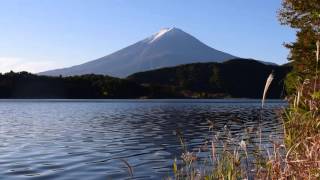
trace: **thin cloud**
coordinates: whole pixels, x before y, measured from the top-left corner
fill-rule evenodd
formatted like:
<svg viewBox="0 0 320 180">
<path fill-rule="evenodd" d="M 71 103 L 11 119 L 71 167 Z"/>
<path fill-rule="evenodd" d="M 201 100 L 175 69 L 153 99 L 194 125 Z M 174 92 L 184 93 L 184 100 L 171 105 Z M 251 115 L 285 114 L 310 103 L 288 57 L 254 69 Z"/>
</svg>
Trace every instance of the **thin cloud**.
<svg viewBox="0 0 320 180">
<path fill-rule="evenodd" d="M 58 64 L 54 62 L 50 61 L 33 61 L 22 58 L 16 57 L 0 57 L 0 72 L 3 73 L 11 71 L 17 72 L 24 71 L 35 73 L 48 70 L 57 68 L 58 66 Z"/>
</svg>

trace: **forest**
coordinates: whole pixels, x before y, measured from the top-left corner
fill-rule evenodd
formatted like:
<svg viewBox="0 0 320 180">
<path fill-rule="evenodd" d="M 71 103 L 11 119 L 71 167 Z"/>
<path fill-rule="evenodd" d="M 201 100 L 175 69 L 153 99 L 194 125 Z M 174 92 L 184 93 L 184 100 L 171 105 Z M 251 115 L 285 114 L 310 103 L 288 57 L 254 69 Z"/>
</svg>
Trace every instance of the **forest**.
<svg viewBox="0 0 320 180">
<path fill-rule="evenodd" d="M 117 78 L 104 75 L 98 75 L 92 74 L 68 77 L 58 77 L 42 76 L 25 72 L 11 72 L 0 75 L 0 98 L 6 99 L 23 98 L 70 99 L 119 99 L 152 98 L 261 98 L 265 81 L 270 73 L 274 73 L 275 78 L 269 92 L 269 98 L 281 98 L 285 96 L 284 85 L 284 78 L 291 71 L 291 66 L 287 65 L 280 66 L 274 65 L 267 65 L 258 61 L 246 59 L 235 59 L 222 63 L 199 63 L 183 65 L 167 68 L 163 68 L 134 74 L 124 79 Z"/>
</svg>

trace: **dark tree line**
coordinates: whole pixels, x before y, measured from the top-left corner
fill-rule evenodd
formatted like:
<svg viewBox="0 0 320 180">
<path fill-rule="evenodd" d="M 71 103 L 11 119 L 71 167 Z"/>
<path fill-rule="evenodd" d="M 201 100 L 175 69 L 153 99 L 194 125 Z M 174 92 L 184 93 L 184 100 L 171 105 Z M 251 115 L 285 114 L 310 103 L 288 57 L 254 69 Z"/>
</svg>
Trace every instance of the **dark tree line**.
<svg viewBox="0 0 320 180">
<path fill-rule="evenodd" d="M 56 77 L 40 76 L 24 72 L 17 73 L 12 72 L 0 75 L 0 98 L 63 98 L 82 99 L 94 98 L 92 99 L 101 98 L 137 98 L 145 94 L 145 88 L 131 81 L 100 75 L 88 75 L 68 77 Z"/>
<path fill-rule="evenodd" d="M 16 73 L 12 72 L 4 74 L 0 74 L 0 98 L 50 98 L 83 99 L 99 99 L 122 98 L 223 98 L 227 97 L 238 98 L 261 98 L 262 93 L 265 81 L 268 75 L 274 70 L 275 75 L 275 79 L 269 92 L 269 98 L 279 98 L 284 96 L 284 86 L 283 79 L 291 68 L 288 66 L 278 66 L 266 65 L 256 61 L 250 60 L 237 59 L 222 63 L 200 63 L 184 65 L 144 72 L 134 74 L 125 79 L 121 79 L 102 75 L 87 75 L 68 77 L 58 77 L 40 76 L 24 72 Z"/>
</svg>

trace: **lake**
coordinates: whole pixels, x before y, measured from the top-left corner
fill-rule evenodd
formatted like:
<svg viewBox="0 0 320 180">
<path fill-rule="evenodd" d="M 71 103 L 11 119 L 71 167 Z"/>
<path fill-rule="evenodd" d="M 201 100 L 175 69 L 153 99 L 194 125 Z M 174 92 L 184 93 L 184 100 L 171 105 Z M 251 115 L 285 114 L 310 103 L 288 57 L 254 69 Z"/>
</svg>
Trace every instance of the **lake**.
<svg viewBox="0 0 320 180">
<path fill-rule="evenodd" d="M 286 106 L 286 102 L 278 100 L 268 101 L 263 112 L 263 118 L 260 119 L 261 105 L 259 100 L 0 100 L 0 179 L 130 179 L 127 166 L 124 161 L 128 162 L 133 169 L 134 179 L 158 179 L 171 175 L 173 159 L 181 155 L 181 146 L 176 133 L 177 129 L 181 131 L 189 146 L 190 150 L 197 150 L 211 134 L 208 121 L 213 121 L 215 125 L 212 131 L 215 133 L 228 128 L 233 136 L 241 138 L 248 127 L 256 128 L 260 126 L 262 130 L 262 143 L 268 146 L 271 137 L 282 138 L 281 122 L 277 118 L 276 112 Z"/>
</svg>

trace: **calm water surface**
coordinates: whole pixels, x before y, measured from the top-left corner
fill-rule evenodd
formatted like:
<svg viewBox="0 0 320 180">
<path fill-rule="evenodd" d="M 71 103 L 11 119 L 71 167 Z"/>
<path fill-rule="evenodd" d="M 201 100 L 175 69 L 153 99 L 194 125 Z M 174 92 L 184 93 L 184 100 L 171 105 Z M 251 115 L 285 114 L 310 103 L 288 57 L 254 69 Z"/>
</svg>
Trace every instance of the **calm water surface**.
<svg viewBox="0 0 320 180">
<path fill-rule="evenodd" d="M 191 149 L 196 149 L 204 143 L 204 139 L 210 135 L 208 128 L 208 119 L 215 122 L 214 132 L 223 131 L 224 127 L 229 127 L 234 137 L 241 137 L 247 127 L 259 127 L 260 101 L 251 100 L 122 100 L 90 101 L 38 100 L 1 100 L 0 105 L 0 179 L 129 179 L 127 166 L 119 159 L 124 159 L 132 166 L 135 179 L 161 179 L 161 177 L 170 175 L 173 159 L 181 154 L 181 147 L 175 133 L 177 129 L 181 129 Z M 276 111 L 284 107 L 285 103 L 281 101 L 272 101 L 267 104 L 263 114 L 263 119 L 260 123 L 262 130 L 262 140 L 264 144 L 268 144 L 270 136 L 281 137 L 281 124 L 276 117 Z"/>
</svg>

